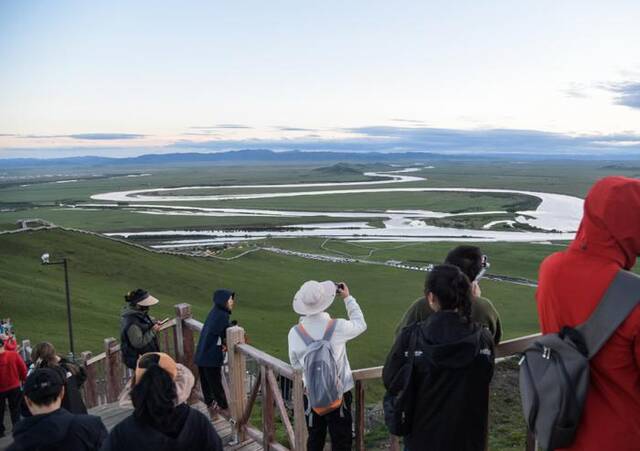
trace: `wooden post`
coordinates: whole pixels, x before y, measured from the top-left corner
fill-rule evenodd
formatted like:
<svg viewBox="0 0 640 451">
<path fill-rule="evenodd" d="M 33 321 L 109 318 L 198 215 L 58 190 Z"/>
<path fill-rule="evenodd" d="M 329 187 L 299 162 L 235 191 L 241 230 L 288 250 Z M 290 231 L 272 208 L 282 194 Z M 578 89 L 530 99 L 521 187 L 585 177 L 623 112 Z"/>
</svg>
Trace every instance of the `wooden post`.
<svg viewBox="0 0 640 451">
<path fill-rule="evenodd" d="M 190 304 L 182 303 L 175 306 L 176 316 L 176 324 L 175 329 L 177 349 L 176 350 L 176 358 L 178 362 L 188 367 L 193 373 L 196 378 L 198 378 L 197 368 L 194 363 L 195 344 L 193 331 L 184 325 L 183 321 L 192 317 L 191 306 Z"/>
<path fill-rule="evenodd" d="M 260 369 L 262 382 L 262 413 L 263 435 L 263 441 L 262 445 L 264 451 L 269 451 L 271 448 L 271 444 L 275 438 L 275 422 L 274 399 L 271 388 L 271 382 L 267 375 L 268 370 L 265 365 L 261 365 Z"/>
<path fill-rule="evenodd" d="M 120 354 L 119 350 L 115 349 L 118 344 L 115 338 L 110 337 L 104 340 L 106 358 L 105 362 L 106 366 L 105 368 L 106 384 L 107 402 L 114 402 L 117 400 L 122 388 L 122 368 Z"/>
<path fill-rule="evenodd" d="M 355 384 L 355 427 L 356 431 L 355 442 L 355 449 L 358 451 L 365 451 L 365 445 L 364 437 L 365 429 L 365 381 L 357 380 Z"/>
<path fill-rule="evenodd" d="M 246 400 L 245 395 L 245 384 L 246 360 L 244 355 L 237 349 L 237 345 L 245 342 L 245 333 L 244 329 L 238 326 L 234 326 L 227 329 L 227 334 L 226 339 L 228 350 L 228 361 L 230 380 L 230 392 L 231 396 L 229 402 L 233 423 L 236 429 L 238 443 L 245 440 L 245 427 L 241 422 L 243 416 L 245 411 Z M 263 385 L 266 380 L 263 378 Z"/>
<path fill-rule="evenodd" d="M 301 370 L 297 369 L 294 373 L 293 382 L 293 396 L 292 396 L 294 416 L 294 421 L 295 443 L 292 444 L 294 451 L 307 451 L 307 431 L 305 414 L 304 409 L 304 390 Z"/>
<path fill-rule="evenodd" d="M 81 359 L 85 369 L 86 375 L 86 380 L 83 386 L 85 402 L 87 408 L 95 407 L 98 403 L 97 399 L 96 384 L 96 371 L 94 365 L 87 365 L 87 363 L 92 356 L 92 354 L 89 350 L 81 353 Z"/>
</svg>

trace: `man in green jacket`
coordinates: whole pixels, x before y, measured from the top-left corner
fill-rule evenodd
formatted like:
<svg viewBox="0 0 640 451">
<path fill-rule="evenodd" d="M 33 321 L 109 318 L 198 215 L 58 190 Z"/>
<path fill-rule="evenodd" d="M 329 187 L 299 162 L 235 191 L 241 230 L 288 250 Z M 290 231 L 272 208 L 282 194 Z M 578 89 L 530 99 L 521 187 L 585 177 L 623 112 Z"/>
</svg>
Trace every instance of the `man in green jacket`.
<svg viewBox="0 0 640 451">
<path fill-rule="evenodd" d="M 473 296 L 471 314 L 472 320 L 488 328 L 494 339 L 495 345 L 499 344 L 502 334 L 502 327 L 499 314 L 490 300 L 481 296 L 481 291 L 478 282 L 488 267 L 488 261 L 477 246 L 461 245 L 450 251 L 444 262 L 458 267 L 469 279 L 472 283 Z M 426 320 L 433 311 L 423 296 L 415 301 L 405 313 L 395 332 L 397 337 L 402 328 L 420 321 Z"/>
</svg>

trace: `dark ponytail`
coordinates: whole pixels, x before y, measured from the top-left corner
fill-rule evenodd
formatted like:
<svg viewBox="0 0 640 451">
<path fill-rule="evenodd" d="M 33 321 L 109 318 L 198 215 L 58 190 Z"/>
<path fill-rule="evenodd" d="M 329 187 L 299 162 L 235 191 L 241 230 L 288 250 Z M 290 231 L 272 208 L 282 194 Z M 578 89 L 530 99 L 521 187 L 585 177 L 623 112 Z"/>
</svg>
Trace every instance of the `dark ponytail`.
<svg viewBox="0 0 640 451">
<path fill-rule="evenodd" d="M 177 399 L 176 386 L 168 373 L 155 363 L 151 362 L 148 366 L 140 381 L 137 381 L 131 392 L 131 399 L 135 409 L 134 414 L 135 418 L 159 430 L 166 430 L 172 421 L 172 415 L 175 409 L 175 400 Z"/>
<path fill-rule="evenodd" d="M 462 317 L 470 321 L 471 311 L 471 284 L 468 278 L 458 267 L 447 264 L 435 266 L 429 274 L 426 280 L 425 289 L 425 293 L 432 293 L 437 298 L 442 310 L 457 310 Z"/>
</svg>

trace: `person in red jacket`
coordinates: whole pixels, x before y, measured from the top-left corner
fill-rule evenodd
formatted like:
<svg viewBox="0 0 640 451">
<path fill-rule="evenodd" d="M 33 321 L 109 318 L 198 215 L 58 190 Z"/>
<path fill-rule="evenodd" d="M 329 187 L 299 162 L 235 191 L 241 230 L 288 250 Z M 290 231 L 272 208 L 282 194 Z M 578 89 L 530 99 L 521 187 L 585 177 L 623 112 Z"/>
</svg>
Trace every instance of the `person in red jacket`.
<svg viewBox="0 0 640 451">
<path fill-rule="evenodd" d="M 632 268 L 640 251 L 640 180 L 621 177 L 605 177 L 592 187 L 585 201 L 583 218 L 575 238 L 567 250 L 550 255 L 541 265 L 536 296 L 541 329 L 544 334 L 558 332 L 564 325 L 574 327 L 588 319 L 619 270 Z M 568 450 L 593 451 L 638 451 L 640 447 L 640 306 L 637 306 L 590 362 L 591 376 L 588 394 L 575 441 Z"/>
<path fill-rule="evenodd" d="M 20 417 L 19 410 L 21 399 L 21 383 L 26 380 L 27 373 L 27 369 L 24 362 L 17 352 L 5 350 L 4 341 L 0 338 L 0 420 L 4 420 L 5 404 L 8 401 L 11 419 L 13 426 L 17 423 Z M 0 437 L 5 436 L 5 430 L 4 421 L 0 421 Z"/>
</svg>

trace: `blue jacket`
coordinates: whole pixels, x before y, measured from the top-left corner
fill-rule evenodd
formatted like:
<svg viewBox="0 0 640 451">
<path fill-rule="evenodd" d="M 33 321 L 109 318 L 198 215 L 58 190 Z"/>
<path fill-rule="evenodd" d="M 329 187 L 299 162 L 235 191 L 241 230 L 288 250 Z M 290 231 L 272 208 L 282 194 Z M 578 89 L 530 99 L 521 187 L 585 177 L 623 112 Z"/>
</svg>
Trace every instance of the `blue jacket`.
<svg viewBox="0 0 640 451">
<path fill-rule="evenodd" d="M 195 365 L 202 367 L 222 367 L 224 358 L 222 347 L 226 337 L 226 330 L 230 325 L 230 316 L 231 312 L 227 309 L 226 303 L 233 293 L 231 290 L 221 289 L 215 292 L 213 296 L 213 308 L 209 313 L 203 327 L 199 340 L 195 355 Z"/>
</svg>

